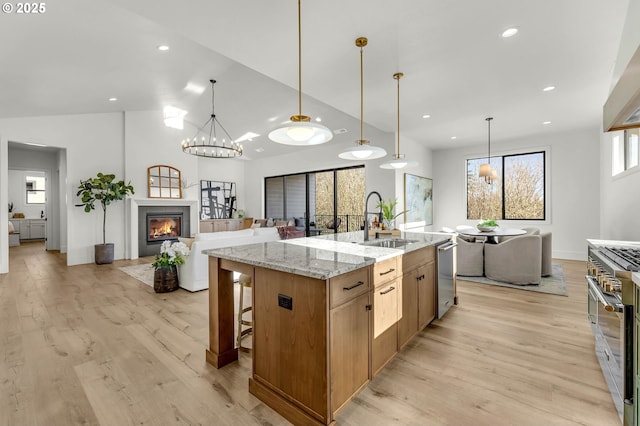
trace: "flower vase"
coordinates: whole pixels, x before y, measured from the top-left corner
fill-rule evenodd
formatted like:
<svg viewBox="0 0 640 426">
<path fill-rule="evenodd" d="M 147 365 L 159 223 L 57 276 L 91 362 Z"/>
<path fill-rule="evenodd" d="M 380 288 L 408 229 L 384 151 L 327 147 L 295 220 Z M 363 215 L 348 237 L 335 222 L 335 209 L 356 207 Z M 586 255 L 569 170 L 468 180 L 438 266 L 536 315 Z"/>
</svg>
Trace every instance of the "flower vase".
<svg viewBox="0 0 640 426">
<path fill-rule="evenodd" d="M 391 230 L 395 229 L 395 220 L 393 219 L 383 219 L 384 227 L 385 230 Z"/>
<path fill-rule="evenodd" d="M 156 268 L 154 274 L 154 291 L 157 293 L 163 293 L 175 291 L 179 288 L 179 283 L 177 269 L 176 265 L 170 265 Z"/>
</svg>

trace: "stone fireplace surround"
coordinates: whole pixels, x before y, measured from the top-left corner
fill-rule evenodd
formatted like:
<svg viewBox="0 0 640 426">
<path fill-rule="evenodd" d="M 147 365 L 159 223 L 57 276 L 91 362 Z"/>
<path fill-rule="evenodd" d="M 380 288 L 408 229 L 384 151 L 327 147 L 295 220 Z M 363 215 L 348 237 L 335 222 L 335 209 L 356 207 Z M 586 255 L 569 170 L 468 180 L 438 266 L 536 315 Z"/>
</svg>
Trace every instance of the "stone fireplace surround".
<svg viewBox="0 0 640 426">
<path fill-rule="evenodd" d="M 146 219 L 142 217 L 143 222 L 141 222 L 139 213 L 140 207 L 147 206 L 168 207 L 188 207 L 188 214 L 190 225 L 189 236 L 193 236 L 198 232 L 199 226 L 199 204 L 198 200 L 184 199 L 137 199 L 127 198 L 127 241 L 125 258 L 132 259 L 136 259 L 140 257 L 139 250 L 139 234 L 140 222 L 146 227 Z M 146 232 L 145 228 L 142 233 Z"/>
</svg>

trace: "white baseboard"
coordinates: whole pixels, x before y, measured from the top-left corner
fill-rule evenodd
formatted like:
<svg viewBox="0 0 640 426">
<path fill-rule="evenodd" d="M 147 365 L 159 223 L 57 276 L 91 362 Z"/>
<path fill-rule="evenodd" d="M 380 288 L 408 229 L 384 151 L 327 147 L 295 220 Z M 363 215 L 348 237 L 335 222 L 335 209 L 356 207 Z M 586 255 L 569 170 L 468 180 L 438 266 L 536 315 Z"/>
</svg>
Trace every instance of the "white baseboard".
<svg viewBox="0 0 640 426">
<path fill-rule="evenodd" d="M 585 246 L 585 250 L 580 252 L 570 251 L 554 250 L 552 254 L 553 258 L 556 259 L 574 260 L 581 261 L 587 261 L 586 248 Z"/>
</svg>

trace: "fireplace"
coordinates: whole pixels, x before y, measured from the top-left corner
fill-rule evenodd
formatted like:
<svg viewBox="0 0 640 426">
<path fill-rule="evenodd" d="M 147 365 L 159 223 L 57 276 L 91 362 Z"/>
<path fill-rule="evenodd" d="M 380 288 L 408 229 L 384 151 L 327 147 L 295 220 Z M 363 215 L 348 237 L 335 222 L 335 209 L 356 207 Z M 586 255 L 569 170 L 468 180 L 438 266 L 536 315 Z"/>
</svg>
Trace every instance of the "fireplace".
<svg viewBox="0 0 640 426">
<path fill-rule="evenodd" d="M 182 235 L 181 231 L 182 227 L 183 215 L 181 212 L 177 213 L 173 212 L 171 213 L 147 213 L 146 218 L 147 218 L 146 222 L 147 224 L 146 229 L 147 243 L 161 242 L 165 240 L 173 240 Z"/>
<path fill-rule="evenodd" d="M 177 241 L 178 237 L 187 237 L 191 236 L 190 227 L 191 211 L 189 206 L 165 205 L 156 205 L 152 206 L 139 206 L 138 209 L 137 231 L 138 235 L 138 256 L 150 256 L 159 254 L 160 247 L 162 242 L 168 240 Z"/>
</svg>

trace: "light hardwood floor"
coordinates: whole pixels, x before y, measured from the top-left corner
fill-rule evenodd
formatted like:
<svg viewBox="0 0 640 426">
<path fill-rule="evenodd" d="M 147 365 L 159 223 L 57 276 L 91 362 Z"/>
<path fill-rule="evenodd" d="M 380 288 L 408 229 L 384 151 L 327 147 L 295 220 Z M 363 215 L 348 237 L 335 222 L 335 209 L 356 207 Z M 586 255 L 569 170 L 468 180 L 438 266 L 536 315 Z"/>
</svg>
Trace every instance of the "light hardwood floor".
<svg viewBox="0 0 640 426">
<path fill-rule="evenodd" d="M 118 261 L 111 265 L 85 265 L 66 267 L 64 255 L 44 252 L 43 243 L 32 243 L 10 248 L 10 274 L 0 275 L 0 425 L 268 425 L 289 424 L 248 392 L 250 356 L 241 352 L 239 362 L 217 370 L 206 364 L 208 292 L 155 294 L 152 289 L 120 271 L 119 267 L 151 260 Z M 586 291 L 583 262 L 562 261 L 570 297 L 563 297 L 459 281 L 459 304 L 424 330 L 339 414 L 338 425 L 620 425 L 593 350 L 593 339 L 586 317 Z"/>
</svg>

